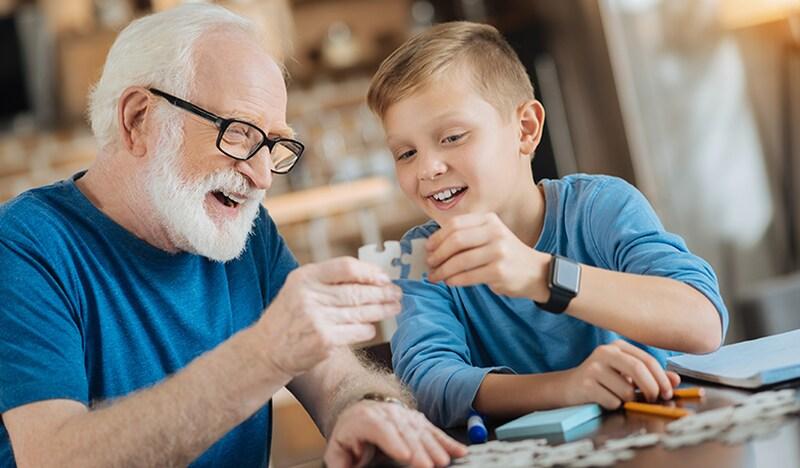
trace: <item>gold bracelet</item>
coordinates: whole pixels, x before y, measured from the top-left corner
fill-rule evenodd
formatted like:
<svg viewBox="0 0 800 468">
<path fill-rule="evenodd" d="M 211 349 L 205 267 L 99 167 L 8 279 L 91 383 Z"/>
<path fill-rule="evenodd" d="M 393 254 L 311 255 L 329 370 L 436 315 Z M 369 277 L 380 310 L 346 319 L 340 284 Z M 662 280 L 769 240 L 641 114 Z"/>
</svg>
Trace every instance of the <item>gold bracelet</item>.
<svg viewBox="0 0 800 468">
<path fill-rule="evenodd" d="M 399 405 L 404 408 L 409 409 L 408 405 L 400 399 L 390 396 L 375 392 L 371 392 L 363 395 L 359 400 L 367 400 L 379 402 L 390 403 Z"/>
</svg>

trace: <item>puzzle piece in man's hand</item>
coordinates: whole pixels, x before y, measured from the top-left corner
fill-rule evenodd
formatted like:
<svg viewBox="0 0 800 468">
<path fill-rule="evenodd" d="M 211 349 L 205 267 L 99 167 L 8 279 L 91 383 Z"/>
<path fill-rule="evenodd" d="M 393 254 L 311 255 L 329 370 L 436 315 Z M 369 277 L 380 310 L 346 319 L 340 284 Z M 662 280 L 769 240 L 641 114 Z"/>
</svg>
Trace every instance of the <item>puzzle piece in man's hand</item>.
<svg viewBox="0 0 800 468">
<path fill-rule="evenodd" d="M 406 279 L 421 280 L 423 274 L 428 272 L 424 244 L 426 239 L 412 239 L 414 240 L 388 241 L 383 242 L 384 250 L 378 250 L 377 244 L 370 244 L 360 247 L 358 253 L 359 259 L 377 265 L 393 279 Z"/>
</svg>

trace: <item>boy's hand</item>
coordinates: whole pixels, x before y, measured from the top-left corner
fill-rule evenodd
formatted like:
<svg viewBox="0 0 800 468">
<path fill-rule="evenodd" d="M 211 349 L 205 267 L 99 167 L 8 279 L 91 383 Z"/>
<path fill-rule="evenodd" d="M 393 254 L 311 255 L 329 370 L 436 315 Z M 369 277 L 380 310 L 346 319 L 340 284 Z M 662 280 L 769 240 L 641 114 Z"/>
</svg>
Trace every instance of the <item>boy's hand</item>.
<svg viewBox="0 0 800 468">
<path fill-rule="evenodd" d="M 595 402 L 607 409 L 617 409 L 623 402 L 635 400 L 635 389 L 639 388 L 646 400 L 652 402 L 659 398 L 672 399 L 674 389 L 680 382 L 680 378 L 676 373 L 663 370 L 655 358 L 643 350 L 623 340 L 618 340 L 610 344 L 597 347 L 589 357 L 579 366 L 569 371 L 567 392 L 573 392 L 571 404 Z"/>
<path fill-rule="evenodd" d="M 486 283 L 494 293 L 516 297 L 522 297 L 543 302 L 548 301 L 547 277 L 550 259 L 550 255 L 539 252 L 522 242 L 494 213 L 482 214 L 475 213 L 455 217 L 429 238 L 426 244 L 428 252 L 429 280 L 433 282 L 444 281 L 451 286 L 463 286 Z"/>
</svg>

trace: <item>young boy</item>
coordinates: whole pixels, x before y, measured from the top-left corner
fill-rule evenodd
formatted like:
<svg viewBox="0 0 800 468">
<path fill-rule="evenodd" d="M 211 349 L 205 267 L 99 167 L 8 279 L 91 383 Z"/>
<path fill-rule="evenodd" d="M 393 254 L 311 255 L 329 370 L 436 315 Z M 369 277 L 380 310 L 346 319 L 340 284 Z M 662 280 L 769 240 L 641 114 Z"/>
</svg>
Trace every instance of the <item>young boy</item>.
<svg viewBox="0 0 800 468">
<path fill-rule="evenodd" d="M 665 231 L 650 205 L 636 189 L 618 178 L 578 174 L 534 184 L 530 161 L 543 133 L 544 111 L 516 54 L 492 26 L 460 22 L 438 25 L 409 40 L 384 61 L 369 87 L 368 105 L 382 119 L 401 188 L 432 220 L 409 231 L 404 238 L 425 237 L 430 272 L 426 281 L 403 281 L 404 305 L 392 343 L 394 371 L 412 389 L 426 415 L 442 427 L 463 424 L 471 408 L 493 417 L 512 417 L 535 410 L 593 402 L 612 409 L 633 398 L 638 388 L 648 401 L 670 397 L 680 377 L 662 368 L 670 351 L 706 353 L 719 347 L 727 327 L 727 314 L 713 270 L 706 262 L 690 253 L 681 238 Z"/>
</svg>

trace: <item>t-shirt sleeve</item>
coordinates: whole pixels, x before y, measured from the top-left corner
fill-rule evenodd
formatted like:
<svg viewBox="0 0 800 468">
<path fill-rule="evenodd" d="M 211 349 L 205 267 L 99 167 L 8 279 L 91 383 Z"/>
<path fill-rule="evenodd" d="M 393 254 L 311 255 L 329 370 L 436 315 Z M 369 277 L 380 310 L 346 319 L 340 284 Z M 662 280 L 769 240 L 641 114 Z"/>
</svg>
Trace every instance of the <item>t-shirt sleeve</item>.
<svg viewBox="0 0 800 468">
<path fill-rule="evenodd" d="M 284 239 L 280 234 L 272 218 L 264 213 L 265 219 L 266 238 L 268 239 L 267 248 L 267 263 L 269 267 L 266 276 L 268 278 L 267 291 L 267 304 L 271 303 L 280 290 L 283 286 L 289 273 L 298 267 L 298 263 L 291 251 L 288 247 Z"/>
<path fill-rule="evenodd" d="M 631 273 L 665 277 L 680 281 L 695 288 L 710 300 L 720 315 L 723 339 L 728 328 L 728 313 L 720 293 L 717 277 L 711 266 L 703 259 L 691 253 L 681 237 L 666 231 L 650 204 L 638 190 L 623 180 L 609 177 L 604 179 L 594 190 L 588 203 L 584 237 L 590 240 L 588 248 L 595 251 L 595 257 L 601 259 L 603 264 L 598 266 L 613 270 Z"/>
<path fill-rule="evenodd" d="M 398 327 L 391 341 L 394 371 L 403 383 L 410 387 L 422 412 L 435 424 L 441 427 L 451 427 L 465 423 L 473 401 L 483 379 L 490 372 L 513 373 L 511 369 L 504 367 L 490 367 L 482 368 L 473 366 L 463 327 L 454 314 L 455 303 L 445 285 L 418 281 L 398 280 L 404 292 L 402 313 L 398 317 Z"/>
<path fill-rule="evenodd" d="M 36 250 L 37 241 L 11 237 L 4 231 L 0 237 L 0 269 L 3 275 L 0 285 L 0 413 L 31 402 L 53 399 L 72 399 L 88 404 L 88 389 L 81 327 L 77 312 L 56 267 Z"/>
</svg>

